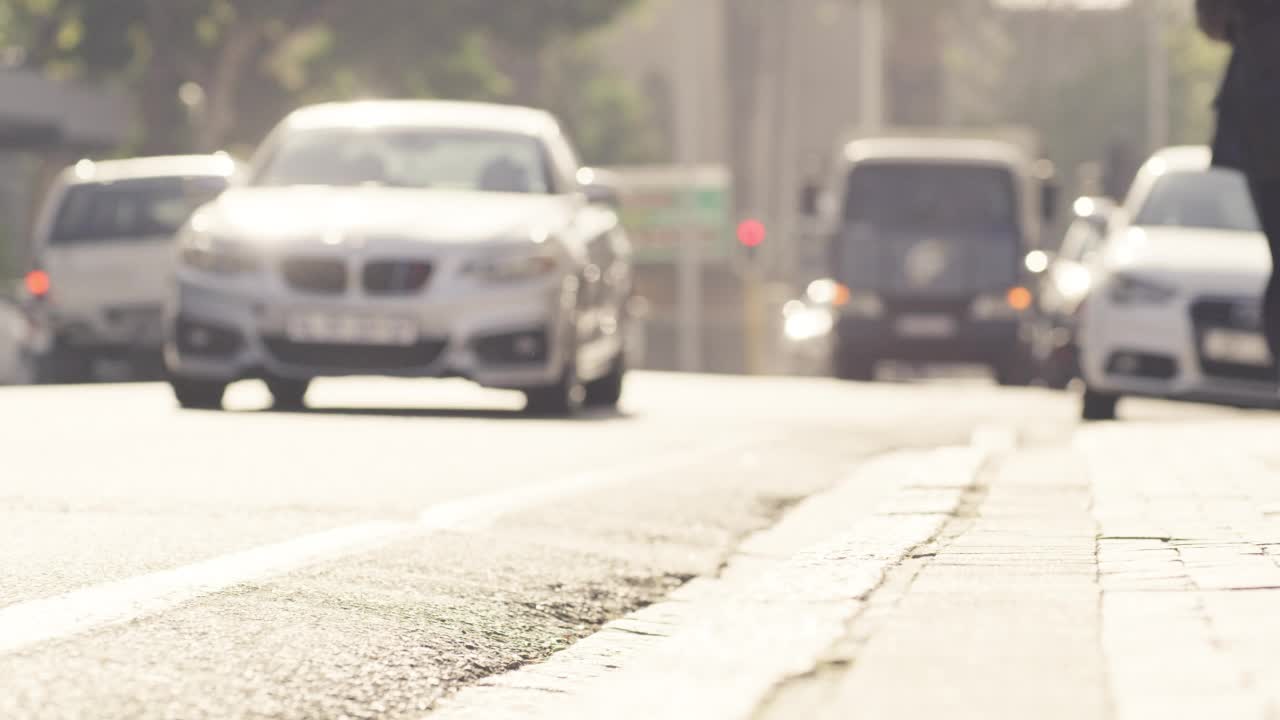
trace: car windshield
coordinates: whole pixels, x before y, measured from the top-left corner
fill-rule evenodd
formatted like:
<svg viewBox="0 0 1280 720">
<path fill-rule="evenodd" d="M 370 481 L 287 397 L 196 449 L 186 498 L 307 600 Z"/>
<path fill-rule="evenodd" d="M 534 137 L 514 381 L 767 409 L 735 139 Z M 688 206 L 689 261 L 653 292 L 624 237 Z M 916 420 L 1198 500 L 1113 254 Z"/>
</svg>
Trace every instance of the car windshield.
<svg viewBox="0 0 1280 720">
<path fill-rule="evenodd" d="M 364 185 L 530 194 L 553 193 L 549 170 L 541 143 L 531 136 L 507 133 L 428 129 L 328 129 L 295 131 L 283 137 L 262 165 L 251 184 L 261 186 L 317 185 L 347 187 Z"/>
<path fill-rule="evenodd" d="M 951 164 L 905 164 L 871 163 L 856 167 L 850 175 L 845 203 L 845 220 L 852 223 L 865 223 L 884 228 L 975 231 L 1012 229 L 1017 227 L 1017 195 L 1013 178 L 1009 171 L 997 167 Z"/>
<path fill-rule="evenodd" d="M 229 182 L 226 178 L 212 176 L 208 177 L 175 177 L 75 185 L 68 189 L 59 207 L 50 240 L 52 244 L 90 243 L 104 240 L 137 238 L 170 237 L 182 226 L 196 209 L 223 191 Z"/>
<path fill-rule="evenodd" d="M 1141 226 L 1179 227 L 1251 232 L 1258 231 L 1260 226 L 1244 176 L 1234 171 L 1219 169 L 1201 171 L 1172 172 L 1161 177 L 1155 184 L 1135 218 L 1135 224 Z"/>
</svg>

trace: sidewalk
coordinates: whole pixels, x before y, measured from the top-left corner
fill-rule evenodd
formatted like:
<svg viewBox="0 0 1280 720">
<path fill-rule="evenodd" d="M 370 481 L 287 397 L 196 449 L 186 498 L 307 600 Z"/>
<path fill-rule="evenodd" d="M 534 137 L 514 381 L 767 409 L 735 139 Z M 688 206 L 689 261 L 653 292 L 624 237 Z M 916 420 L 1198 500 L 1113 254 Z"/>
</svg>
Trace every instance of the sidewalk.
<svg viewBox="0 0 1280 720">
<path fill-rule="evenodd" d="M 1100 527 L 1099 556 L 1103 594 L 1104 642 L 1119 718 L 1280 718 L 1280 475 L 1274 462 L 1280 458 L 1280 424 L 1260 421 L 1216 426 L 1097 431 L 1083 436 L 1079 445 L 1090 460 Z"/>
<path fill-rule="evenodd" d="M 899 577 L 872 598 L 872 607 L 850 625 L 850 641 L 827 660 L 844 665 L 848 670 L 785 684 L 761 718 L 1039 718 L 1085 719 L 1106 717 L 1108 702 L 1100 645 L 1099 592 L 1095 562 L 1095 524 L 1089 513 L 1089 487 L 1080 462 L 1065 450 L 1018 452 L 985 477 L 985 491 L 931 548 L 935 555 L 916 566 L 902 566 Z"/>
<path fill-rule="evenodd" d="M 1271 463 L 1280 459 L 1280 423 L 1258 421 L 1198 426 L 1101 426 L 1081 431 L 1073 448 L 1020 451 L 1002 463 L 972 521 L 955 523 L 928 564 L 910 570 L 897 589 L 887 585 L 850 629 L 853 640 L 835 653 L 847 670 L 785 685 L 760 718 L 1060 718 L 1179 719 L 1280 717 L 1280 474 Z"/>
<path fill-rule="evenodd" d="M 1012 719 L 1280 718 L 1280 441 L 1280 423 L 1261 419 L 1204 425 L 1110 425 L 1083 429 L 1071 447 L 1035 447 L 997 454 L 962 449 L 889 458 L 862 469 L 844 487 L 799 507 L 780 527 L 751 541 L 720 578 L 695 582 L 671 599 L 599 633 L 542 665 L 491 680 L 443 706 L 441 717 L 594 717 L 735 718 Z"/>
</svg>

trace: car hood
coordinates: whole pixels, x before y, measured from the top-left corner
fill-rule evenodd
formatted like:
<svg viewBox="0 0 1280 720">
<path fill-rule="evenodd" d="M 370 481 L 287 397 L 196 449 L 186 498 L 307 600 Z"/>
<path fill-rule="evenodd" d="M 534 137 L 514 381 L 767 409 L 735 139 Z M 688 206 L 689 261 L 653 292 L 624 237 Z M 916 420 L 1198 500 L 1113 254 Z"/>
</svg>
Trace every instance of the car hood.
<svg viewBox="0 0 1280 720">
<path fill-rule="evenodd" d="M 242 241 L 263 242 L 354 237 L 389 237 L 445 243 L 466 243 L 523 240 L 535 233 L 557 233 L 567 225 L 572 214 L 572 200 L 561 196 L 467 192 L 370 187 L 355 188 L 291 187 L 283 188 L 237 188 L 228 191 L 198 212 L 191 222 L 197 229 Z"/>
<path fill-rule="evenodd" d="M 1238 282 L 1250 285 L 1266 279 L 1271 269 L 1271 260 L 1266 239 L 1261 233 L 1200 229 L 1145 227 L 1127 229 L 1114 238 L 1106 251 L 1105 264 L 1112 272 L 1131 272 L 1147 277 L 1164 277 L 1181 280 L 1197 278 L 1207 281 Z"/>
</svg>

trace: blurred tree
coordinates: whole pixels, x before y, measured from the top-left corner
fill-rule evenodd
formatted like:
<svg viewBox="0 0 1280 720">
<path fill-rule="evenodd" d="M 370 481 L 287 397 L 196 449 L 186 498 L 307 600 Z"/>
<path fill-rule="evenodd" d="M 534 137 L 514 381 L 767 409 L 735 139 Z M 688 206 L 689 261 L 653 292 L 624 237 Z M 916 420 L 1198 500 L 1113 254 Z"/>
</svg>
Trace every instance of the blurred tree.
<svg viewBox="0 0 1280 720">
<path fill-rule="evenodd" d="M 1206 143 L 1211 136 L 1215 117 L 1210 110 L 1219 88 L 1229 52 L 1227 45 L 1212 42 L 1192 24 L 1180 24 L 1173 29 L 1170 49 L 1172 57 L 1172 101 L 1171 134 L 1175 143 Z"/>
<path fill-rule="evenodd" d="M 1036 129 L 1070 189 L 1076 180 L 1083 186 L 1097 179 L 1071 177 L 1076 167 L 1103 167 L 1107 192 L 1122 195 L 1147 151 L 1148 71 L 1146 35 L 1147 13 L 1155 3 L 1168 21 L 1168 49 L 1172 71 L 1170 121 L 1173 143 L 1202 143 L 1208 140 L 1212 119 L 1210 105 L 1225 61 L 1226 49 L 1206 41 L 1196 33 L 1186 1 L 1145 0 L 1120 9 L 1089 11 L 1059 8 L 1039 11 L 1002 11 L 985 3 L 971 3 L 964 21 L 947 24 L 945 70 L 949 97 L 943 114 L 949 124 L 965 125 L 1020 124 Z"/>
<path fill-rule="evenodd" d="M 563 118 L 585 162 L 595 165 L 612 165 L 633 164 L 665 159 L 667 141 L 661 123 L 655 120 L 655 111 L 662 109 L 652 104 L 642 95 L 641 90 L 601 65 L 590 47 L 575 42 L 548 53 L 545 63 L 543 94 L 546 107 Z"/>
<path fill-rule="evenodd" d="M 604 23 L 636 0 L 434 0 L 380 0 L 376 3 L 343 0 L 0 0 L 0 45 L 24 48 L 27 63 L 64 78 L 109 79 L 126 83 L 137 93 L 140 121 L 139 151 L 162 152 L 193 146 L 207 150 L 257 138 L 262 129 L 299 100 L 391 95 L 504 98 L 537 96 L 536 82 L 519 74 L 549 44 Z"/>
</svg>

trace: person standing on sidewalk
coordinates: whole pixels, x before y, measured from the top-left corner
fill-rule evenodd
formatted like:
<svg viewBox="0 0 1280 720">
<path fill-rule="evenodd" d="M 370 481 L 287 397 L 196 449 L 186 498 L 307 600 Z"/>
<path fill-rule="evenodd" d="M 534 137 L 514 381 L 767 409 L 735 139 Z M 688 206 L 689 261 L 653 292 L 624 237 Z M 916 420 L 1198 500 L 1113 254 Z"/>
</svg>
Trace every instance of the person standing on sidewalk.
<svg viewBox="0 0 1280 720">
<path fill-rule="evenodd" d="M 1280 359 L 1280 194 L 1280 0 L 1195 0 L 1200 27 L 1212 38 L 1232 44 L 1233 52 L 1217 101 L 1218 125 L 1213 145 L 1214 166 L 1240 170 L 1246 175 L 1259 217 L 1271 251 L 1273 270 L 1264 297 L 1263 311 L 1264 329 L 1273 357 Z"/>
</svg>

